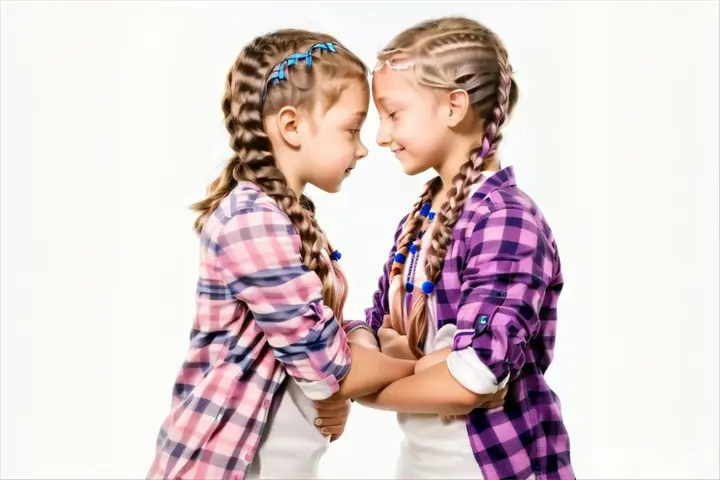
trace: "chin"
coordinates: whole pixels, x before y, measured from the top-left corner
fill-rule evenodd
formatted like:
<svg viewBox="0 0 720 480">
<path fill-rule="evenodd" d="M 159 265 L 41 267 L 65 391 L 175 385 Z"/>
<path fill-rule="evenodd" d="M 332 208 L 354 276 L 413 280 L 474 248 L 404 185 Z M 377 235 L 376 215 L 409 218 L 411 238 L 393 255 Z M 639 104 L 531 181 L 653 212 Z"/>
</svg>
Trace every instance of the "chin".
<svg viewBox="0 0 720 480">
<path fill-rule="evenodd" d="M 404 173 L 409 176 L 413 176 L 417 175 L 426 171 L 431 167 L 423 165 L 413 164 L 408 163 L 404 163 L 401 165 Z"/>
<path fill-rule="evenodd" d="M 323 185 L 315 184 L 314 186 L 323 191 L 330 194 L 336 193 L 340 192 L 342 183 L 337 183 L 339 184 L 329 185 Z"/>
</svg>

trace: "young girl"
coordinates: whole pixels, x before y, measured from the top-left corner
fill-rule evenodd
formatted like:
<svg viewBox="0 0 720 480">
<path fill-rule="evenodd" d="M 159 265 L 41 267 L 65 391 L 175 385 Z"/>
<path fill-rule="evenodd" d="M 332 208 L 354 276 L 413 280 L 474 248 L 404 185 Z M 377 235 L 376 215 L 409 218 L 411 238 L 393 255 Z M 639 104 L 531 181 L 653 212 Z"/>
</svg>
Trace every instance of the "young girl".
<svg viewBox="0 0 720 480">
<path fill-rule="evenodd" d="M 366 320 L 380 336 L 384 352 L 400 358 L 420 358 L 414 376 L 399 380 L 361 401 L 366 405 L 399 412 L 399 423 L 405 435 L 396 478 L 511 479 L 573 479 L 568 436 L 561 415 L 559 400 L 543 376 L 552 359 L 556 325 L 556 306 L 563 283 L 558 252 L 550 227 L 531 198 L 516 186 L 512 168 L 499 169 L 496 152 L 501 139 L 500 130 L 517 101 L 517 90 L 505 47 L 491 30 L 465 17 L 426 21 L 399 34 L 381 54 L 373 75 L 373 97 L 382 118 L 377 143 L 393 150 L 405 173 L 412 176 L 432 167 L 439 175 L 428 183 L 407 217 L 399 225 L 392 250 Z M 502 393 L 507 384 L 505 403 L 491 402 L 478 409 L 488 394 Z M 450 415 L 449 423 L 437 414 Z"/>
<path fill-rule="evenodd" d="M 319 460 L 331 441 L 314 426 L 317 414 L 312 400 L 345 399 L 366 395 L 414 372 L 414 361 L 394 359 L 379 353 L 373 332 L 362 322 L 343 322 L 342 313 L 346 295 L 346 283 L 338 264 L 339 254 L 333 250 L 313 216 L 313 204 L 301 194 L 307 182 L 334 193 L 367 151 L 358 135 L 370 104 L 367 70 L 361 61 L 330 36 L 301 30 L 282 30 L 257 38 L 241 52 L 227 78 L 227 87 L 222 106 L 234 153 L 220 177 L 211 185 L 207 198 L 194 206 L 199 213 L 195 227 L 202 241 L 200 275 L 197 290 L 197 308 L 188 355 L 175 384 L 172 407 L 159 432 L 156 454 L 148 478 L 199 479 L 316 478 Z"/>
</svg>

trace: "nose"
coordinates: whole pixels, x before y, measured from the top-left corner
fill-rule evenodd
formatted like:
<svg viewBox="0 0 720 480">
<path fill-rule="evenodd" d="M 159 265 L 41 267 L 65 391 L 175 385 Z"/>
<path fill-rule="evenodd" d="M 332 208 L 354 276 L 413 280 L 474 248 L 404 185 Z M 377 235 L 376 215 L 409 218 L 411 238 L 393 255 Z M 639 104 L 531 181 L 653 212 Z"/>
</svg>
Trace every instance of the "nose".
<svg viewBox="0 0 720 480">
<path fill-rule="evenodd" d="M 379 146 L 384 147 L 389 147 L 391 143 L 392 139 L 390 134 L 389 127 L 386 122 L 381 121 L 376 138 L 376 142 Z"/>
<path fill-rule="evenodd" d="M 357 160 L 360 160 L 364 158 L 368 155 L 368 150 L 362 141 L 360 141 L 359 144 L 358 148 L 355 155 Z"/>
</svg>

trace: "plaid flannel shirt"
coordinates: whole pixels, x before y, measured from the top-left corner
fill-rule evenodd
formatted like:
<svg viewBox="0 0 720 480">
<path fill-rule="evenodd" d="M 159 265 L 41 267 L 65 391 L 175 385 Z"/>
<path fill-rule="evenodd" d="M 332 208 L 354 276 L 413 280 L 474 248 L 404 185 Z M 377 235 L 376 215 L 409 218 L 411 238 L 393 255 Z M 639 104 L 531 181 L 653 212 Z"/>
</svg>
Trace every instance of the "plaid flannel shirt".
<svg viewBox="0 0 720 480">
<path fill-rule="evenodd" d="M 345 322 L 342 329 L 333 313 L 322 301 L 322 285 L 319 277 L 302 264 L 299 237 L 290 220 L 274 201 L 253 184 L 241 182 L 209 219 L 201 236 L 202 241 L 200 275 L 197 288 L 197 306 L 188 354 L 174 385 L 171 411 L 162 424 L 157 440 L 156 454 L 147 478 L 220 480 L 241 480 L 254 457 L 265 426 L 283 392 L 282 385 L 288 374 L 294 378 L 307 396 L 316 400 L 326 399 L 339 390 L 339 382 L 349 371 L 350 355 L 346 335 L 357 328 L 369 328 L 364 321 Z"/>
<path fill-rule="evenodd" d="M 509 167 L 496 173 L 486 180 L 467 202 L 452 234 L 452 239 L 436 289 L 438 329 L 449 323 L 457 324 L 453 350 L 457 351 L 472 347 L 480 359 L 494 374 L 498 382 L 510 377 L 509 389 L 504 407 L 491 410 L 476 409 L 467 416 L 466 425 L 474 455 L 485 480 L 508 479 L 568 480 L 575 478 L 571 465 L 569 438 L 561 416 L 560 400 L 547 383 L 544 375 L 553 358 L 557 316 L 557 303 L 563 284 L 559 255 L 551 230 L 535 203 L 516 186 L 513 169 Z M 389 312 L 388 303 L 389 273 L 395 252 L 393 248 L 374 296 L 372 307 L 365 311 L 367 323 L 376 331 L 382 324 L 383 316 Z M 404 223 L 403 218 L 395 234 L 396 242 Z"/>
</svg>

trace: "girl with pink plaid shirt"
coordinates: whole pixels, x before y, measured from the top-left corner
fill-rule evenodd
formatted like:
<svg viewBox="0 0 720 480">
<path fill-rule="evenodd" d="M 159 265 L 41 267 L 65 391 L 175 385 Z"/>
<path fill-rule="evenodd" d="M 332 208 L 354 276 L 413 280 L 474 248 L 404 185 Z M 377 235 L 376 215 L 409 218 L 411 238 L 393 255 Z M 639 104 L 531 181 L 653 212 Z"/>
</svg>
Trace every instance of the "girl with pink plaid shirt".
<svg viewBox="0 0 720 480">
<path fill-rule="evenodd" d="M 320 458 L 327 449 L 330 438 L 317 429 L 318 409 L 327 409 L 327 401 L 342 404 L 347 399 L 365 396 L 413 373 L 416 361 L 392 358 L 377 351 L 377 338 L 363 321 L 344 321 L 342 313 L 348 289 L 335 251 L 315 219 L 313 203 L 301 193 L 308 183 L 328 192 L 338 192 L 342 182 L 368 152 L 358 136 L 370 103 L 367 69 L 357 57 L 329 35 L 299 30 L 283 30 L 258 37 L 243 49 L 229 73 L 222 107 L 233 153 L 221 175 L 211 185 L 207 198 L 193 206 L 199 215 L 195 226 L 202 242 L 196 313 L 187 357 L 174 385 L 172 408 L 161 427 L 149 478 L 198 479 L 235 479 L 316 478 Z"/>
</svg>

